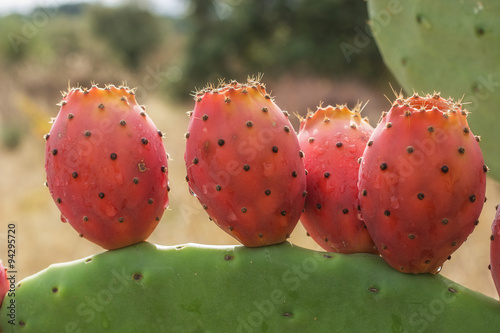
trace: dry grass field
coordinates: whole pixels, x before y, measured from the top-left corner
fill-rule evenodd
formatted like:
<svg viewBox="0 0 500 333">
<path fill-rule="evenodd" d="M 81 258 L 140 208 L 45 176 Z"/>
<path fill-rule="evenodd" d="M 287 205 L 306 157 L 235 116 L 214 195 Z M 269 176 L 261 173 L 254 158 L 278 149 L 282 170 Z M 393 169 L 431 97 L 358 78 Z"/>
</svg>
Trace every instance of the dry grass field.
<svg viewBox="0 0 500 333">
<path fill-rule="evenodd" d="M 18 149 L 12 152 L 1 147 L 0 157 L 0 259 L 7 260 L 6 238 L 8 223 L 16 223 L 18 279 L 31 275 L 53 263 L 73 260 L 103 251 L 101 248 L 83 239 L 67 224 L 60 222 L 59 213 L 49 194 L 48 190 L 43 184 L 45 180 L 44 163 L 44 142 L 38 128 L 31 128 Z M 188 117 L 184 114 L 193 106 L 165 102 L 165 100 L 151 94 L 146 101 L 138 101 L 147 105 L 149 114 L 159 128 L 165 132 L 165 146 L 171 157 L 169 164 L 169 177 L 172 190 L 170 194 L 170 206 L 149 241 L 164 245 L 172 245 L 190 242 L 208 244 L 237 244 L 234 240 L 216 227 L 214 223 L 210 222 L 197 200 L 189 195 L 187 185 L 184 179 L 185 171 L 183 156 L 184 152 L 184 136 L 188 123 Z M 488 178 L 487 200 L 478 226 L 475 231 L 444 267 L 441 274 L 475 290 L 496 298 L 497 296 L 488 270 L 490 226 L 494 215 L 494 207 L 500 200 L 500 186 L 492 180 Z M 273 87 L 273 92 L 282 108 L 292 112 L 305 111 L 307 107 L 314 107 L 322 96 L 328 95 L 334 100 L 340 100 L 340 96 L 335 96 L 336 86 L 326 91 L 319 91 L 324 85 L 318 82 L 315 90 L 318 95 L 308 94 L 298 95 L 294 93 L 298 87 L 290 80 L 285 80 Z M 356 101 L 356 95 L 372 100 L 368 112 L 373 126 L 377 119 L 376 114 L 389 105 L 385 99 L 371 96 L 368 91 L 358 90 L 348 95 L 343 94 L 343 100 Z M 290 242 L 303 247 L 320 250 L 319 246 L 306 236 L 304 228 L 299 224 L 291 237 Z M 313 82 L 303 81 L 304 85 L 314 85 Z M 55 106 L 50 110 L 54 114 L 58 111 Z"/>
</svg>

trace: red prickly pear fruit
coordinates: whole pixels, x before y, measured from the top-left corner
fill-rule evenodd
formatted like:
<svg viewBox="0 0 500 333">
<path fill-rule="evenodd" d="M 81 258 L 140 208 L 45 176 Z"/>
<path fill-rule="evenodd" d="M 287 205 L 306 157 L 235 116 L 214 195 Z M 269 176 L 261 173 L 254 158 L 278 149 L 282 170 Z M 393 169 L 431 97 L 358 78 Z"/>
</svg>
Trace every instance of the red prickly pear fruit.
<svg viewBox="0 0 500 333">
<path fill-rule="evenodd" d="M 394 103 L 388 113 L 384 113 L 373 133 L 363 155 L 359 172 L 359 195 L 362 214 L 366 225 L 382 257 L 395 269 L 407 273 L 438 273 L 446 260 L 467 238 L 474 229 L 485 200 L 486 171 L 478 137 L 474 136 L 467 123 L 467 111 L 462 109 L 461 104 L 441 97 L 437 93 L 423 97 L 416 94 L 406 99 L 400 96 Z"/>
<path fill-rule="evenodd" d="M 46 163 L 47 185 L 53 198 L 62 214 L 61 218 L 63 222 L 67 222 L 83 237 L 107 249 L 121 248 L 147 239 L 157 225 L 168 203 L 168 190 L 167 157 L 162 140 L 163 133 L 158 130 L 143 108 L 137 104 L 133 90 L 123 87 L 111 86 L 103 88 L 95 86 L 89 89 L 74 88 L 64 95 L 59 112 L 46 139 Z"/>
<path fill-rule="evenodd" d="M 490 267 L 492 277 L 497 291 L 500 296 L 500 206 L 497 204 L 496 210 L 496 214 L 494 220 L 492 224 L 492 234 L 490 238 L 491 242 L 490 243 L 490 264 L 489 269 Z"/>
<path fill-rule="evenodd" d="M 229 84 L 221 84 L 219 88 L 208 87 L 196 94 L 194 111 L 190 113 L 190 120 L 187 135 L 185 159 L 190 190 L 198 198 L 212 220 L 223 230 L 248 247 L 256 247 L 284 242 L 294 229 L 304 207 L 306 184 L 304 165 L 296 134 L 288 119 L 288 114 L 280 109 L 266 91 L 264 85 L 257 80 L 249 78 L 247 83 L 243 84 L 233 81 Z"/>
<path fill-rule="evenodd" d="M 7 294 L 10 289 L 10 283 L 7 278 L 7 269 L 3 267 L 2 262 L 1 260 L 0 262 L 0 305 L 1 307 L 4 298 Z"/>
<path fill-rule="evenodd" d="M 362 119 L 359 110 L 359 105 L 352 111 L 343 105 L 334 107 L 318 107 L 314 113 L 310 113 L 301 122 L 298 137 L 301 148 L 305 154 L 304 163 L 307 170 L 307 195 L 304 212 L 301 217 L 301 221 L 310 236 L 325 250 L 348 254 L 361 252 L 372 253 L 378 253 L 375 246 L 358 211 L 358 189 L 357 185 L 359 165 L 358 161 L 362 154 L 373 130 L 366 118 Z"/>
</svg>

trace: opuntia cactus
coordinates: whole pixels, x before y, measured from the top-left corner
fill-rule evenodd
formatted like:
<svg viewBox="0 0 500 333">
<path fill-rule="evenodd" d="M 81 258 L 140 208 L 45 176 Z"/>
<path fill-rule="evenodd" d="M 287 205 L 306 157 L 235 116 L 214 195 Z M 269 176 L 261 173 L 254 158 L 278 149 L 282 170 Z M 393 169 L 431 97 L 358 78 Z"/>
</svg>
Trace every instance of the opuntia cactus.
<svg viewBox="0 0 500 333">
<path fill-rule="evenodd" d="M 368 121 L 362 118 L 358 106 L 352 111 L 345 106 L 336 106 L 318 107 L 314 113 L 309 113 L 301 122 L 298 136 L 300 146 L 305 155 L 304 161 L 307 173 L 307 194 L 305 208 L 300 220 L 310 235 L 324 250 L 344 253 L 353 253 L 360 252 L 377 253 L 375 246 L 358 211 L 358 190 L 357 186 L 359 165 L 358 160 L 362 154 L 373 130 Z"/>
<path fill-rule="evenodd" d="M 489 269 L 490 267 L 492 277 L 497 291 L 500 296 L 500 205 L 497 205 L 495 217 L 491 227 L 492 231 L 490 238 L 490 262 Z"/>
<path fill-rule="evenodd" d="M 2 302 L 5 296 L 8 292 L 10 288 L 10 283 L 7 278 L 7 269 L 2 265 L 2 261 L 0 259 L 0 307 L 2 306 Z"/>
<path fill-rule="evenodd" d="M 247 246 L 253 247 L 280 243 L 287 239 L 296 225 L 304 207 L 306 184 L 304 163 L 296 135 L 286 113 L 276 105 L 259 80 L 249 79 L 245 85 L 234 81 L 228 84 L 222 84 L 219 88 L 209 87 L 197 93 L 194 111 L 189 113 L 190 119 L 187 135 L 185 158 L 189 188 L 197 197 L 212 220 L 223 230 Z"/>
<path fill-rule="evenodd" d="M 498 142 L 500 142 L 500 132 L 497 127 L 498 109 L 500 102 L 500 67 L 497 62 L 500 57 L 500 27 L 499 23 L 500 9 L 500 2 L 496 0 L 462 0 L 458 2 L 453 0 L 434 1 L 429 0 L 396 1 L 390 0 L 368 0 L 368 10 L 373 34 L 385 63 L 408 94 L 414 91 L 421 92 L 438 90 L 445 96 L 450 96 L 456 100 L 463 98 L 463 102 L 468 104 L 469 110 L 475 114 L 470 120 L 470 125 L 484 137 L 482 147 L 486 162 L 491 168 L 491 176 L 500 179 L 500 154 L 498 154 Z"/>
<path fill-rule="evenodd" d="M 46 135 L 46 162 L 47 184 L 53 198 L 62 214 L 61 218 L 63 222 L 68 222 L 83 237 L 107 249 L 115 249 L 145 240 L 156 227 L 168 203 L 167 155 L 162 142 L 162 132 L 158 130 L 144 109 L 137 104 L 133 90 L 123 87 L 111 86 L 103 88 L 95 86 L 89 89 L 75 88 L 64 94 L 60 110 L 53 123 L 50 133 Z"/>
<path fill-rule="evenodd" d="M 408 98 L 398 97 L 389 112 L 384 114 L 372 135 L 363 155 L 359 172 L 359 195 L 362 215 L 368 229 L 382 257 L 393 267 L 399 271 L 408 273 L 439 272 L 444 262 L 467 238 L 477 224 L 485 199 L 486 174 L 487 170 L 477 138 L 472 132 L 467 122 L 467 111 L 458 103 L 445 99 L 436 94 L 423 97 L 416 94 Z"/>
<path fill-rule="evenodd" d="M 5 320 L 8 309 L 0 308 L 0 327 L 4 333 L 103 332 L 253 332 L 330 332 L 334 329 L 343 332 L 495 332 L 500 326 L 500 304 L 495 300 L 468 289 L 440 275 L 416 275 L 402 274 L 392 269 L 378 256 L 371 254 L 357 254 L 347 255 L 307 250 L 286 242 L 278 245 L 255 248 L 240 246 L 205 246 L 192 244 L 164 247 L 145 242 L 132 246 L 95 255 L 68 263 L 54 265 L 20 282 L 16 289 L 16 311 L 15 326 Z"/>
</svg>

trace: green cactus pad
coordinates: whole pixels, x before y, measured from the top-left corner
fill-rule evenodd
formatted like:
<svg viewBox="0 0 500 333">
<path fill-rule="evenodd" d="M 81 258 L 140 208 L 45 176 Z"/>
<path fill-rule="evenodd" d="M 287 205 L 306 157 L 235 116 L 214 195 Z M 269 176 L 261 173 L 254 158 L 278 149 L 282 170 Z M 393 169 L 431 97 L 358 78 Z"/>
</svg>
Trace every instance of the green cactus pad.
<svg viewBox="0 0 500 333">
<path fill-rule="evenodd" d="M 469 123 L 474 134 L 483 136 L 481 145 L 487 165 L 491 168 L 491 175 L 500 181 L 500 154 L 498 154 L 498 143 L 500 139 L 497 122 L 499 113 L 500 97 L 500 1 L 496 0 L 440 0 L 368 0 L 368 10 L 373 34 L 385 63 L 406 92 L 411 95 L 415 91 L 421 93 L 441 92 L 444 98 L 449 96 L 456 100 L 463 98 L 464 107 L 473 113 L 469 118 Z"/>
<path fill-rule="evenodd" d="M 144 242 L 122 249 L 109 251 L 76 261 L 54 265 L 20 282 L 15 295 L 15 326 L 7 323 L 11 298 L 7 297 L 0 311 L 0 326 L 3 332 L 65 333 L 70 332 L 246 332 L 491 332 L 500 327 L 500 302 L 468 289 L 440 275 L 418 275 L 404 274 L 391 269 L 379 256 L 368 254 L 346 255 L 312 251 L 288 243 L 258 248 L 235 246 L 218 247 L 190 244 L 173 247 L 164 247 Z"/>
</svg>

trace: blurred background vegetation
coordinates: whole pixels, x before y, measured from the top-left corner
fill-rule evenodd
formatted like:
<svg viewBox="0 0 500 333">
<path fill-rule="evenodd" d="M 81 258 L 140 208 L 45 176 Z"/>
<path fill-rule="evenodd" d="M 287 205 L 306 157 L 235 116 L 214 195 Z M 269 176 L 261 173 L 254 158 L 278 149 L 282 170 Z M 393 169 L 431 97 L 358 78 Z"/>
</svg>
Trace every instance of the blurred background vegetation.
<svg viewBox="0 0 500 333">
<path fill-rule="evenodd" d="M 375 43 L 369 32 L 365 0 L 185 0 L 185 12 L 177 16 L 159 15 L 144 1 L 124 1 L 121 5 L 109 7 L 93 3 L 63 4 L 57 6 L 35 8 L 24 14 L 11 14 L 0 17 L 0 185 L 0 244 L 5 244 L 7 223 L 14 222 L 18 225 L 20 278 L 30 275 L 54 262 L 69 261 L 103 250 L 79 237 L 70 226 L 59 222 L 59 212 L 43 184 L 45 180 L 43 135 L 50 130 L 49 120 L 57 114 L 61 93 L 69 86 L 99 84 L 126 84 L 137 89 L 137 101 L 148 106 L 148 111 L 158 127 L 165 132 L 165 147 L 173 159 L 169 162 L 170 194 L 170 207 L 149 241 L 167 245 L 191 242 L 214 244 L 237 244 L 211 222 L 195 198 L 189 195 L 185 177 L 183 135 L 189 122 L 184 113 L 193 107 L 191 93 L 209 82 L 216 82 L 221 78 L 243 81 L 249 75 L 264 74 L 263 80 L 281 108 L 295 114 L 303 114 L 321 104 L 346 104 L 352 108 L 357 102 L 370 101 L 363 112 L 375 126 L 381 112 L 391 107 L 384 94 L 393 99 L 390 85 L 399 92 L 399 87 L 383 64 Z M 496 293 L 487 272 L 473 274 L 487 266 L 488 254 L 481 244 L 460 248 L 463 253 L 445 267 L 444 274 L 466 285 L 491 295 Z M 298 245 L 320 250 L 299 224 L 290 241 Z M 479 237 L 489 236 L 488 227 L 493 216 L 487 215 Z M 5 260 L 6 253 L 1 245 L 0 258 Z M 294 118 L 293 124 L 298 131 L 298 121 Z"/>
</svg>

